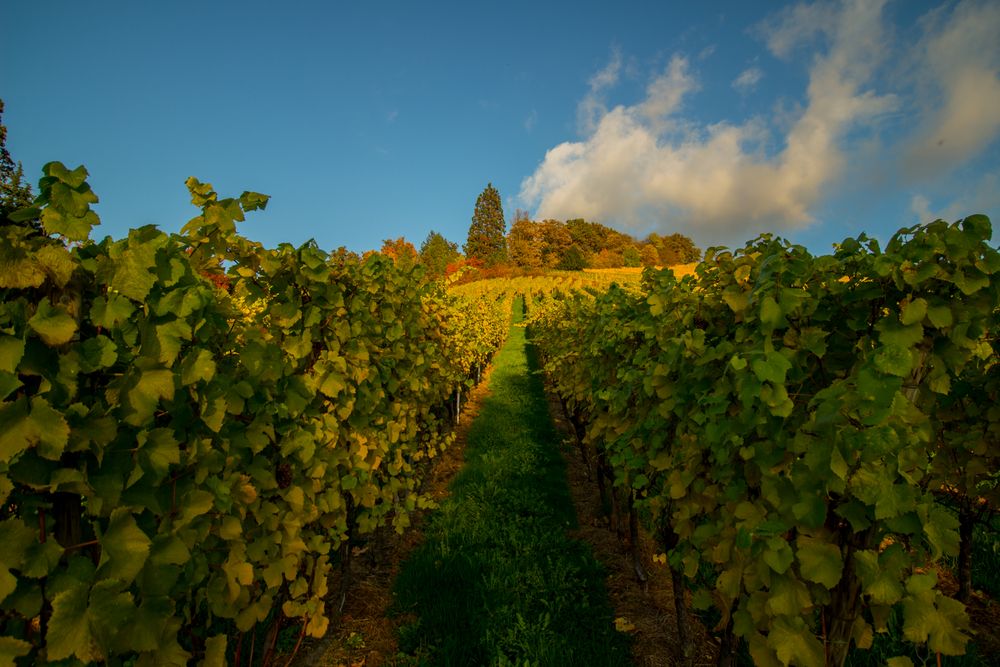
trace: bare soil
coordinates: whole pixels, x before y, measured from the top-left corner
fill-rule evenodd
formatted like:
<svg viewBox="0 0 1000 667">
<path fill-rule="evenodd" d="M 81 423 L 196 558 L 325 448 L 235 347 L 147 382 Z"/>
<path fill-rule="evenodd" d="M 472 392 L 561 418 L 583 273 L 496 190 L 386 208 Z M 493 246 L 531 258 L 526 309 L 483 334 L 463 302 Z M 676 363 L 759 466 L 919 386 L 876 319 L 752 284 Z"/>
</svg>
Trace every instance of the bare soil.
<svg viewBox="0 0 1000 667">
<path fill-rule="evenodd" d="M 677 631 L 671 577 L 666 565 L 653 559 L 658 550 L 650 535 L 640 528 L 638 552 L 648 578 L 642 583 L 636 575 L 628 549 L 618 538 L 602 510 L 598 490 L 577 449 L 570 425 L 565 419 L 557 399 L 549 393 L 549 411 L 562 437 L 560 450 L 566 463 L 568 482 L 580 526 L 570 535 L 587 543 L 607 571 L 606 587 L 618 624 L 632 636 L 632 660 L 637 667 L 671 667 L 684 665 Z M 330 631 L 323 639 L 305 641 L 293 664 L 297 666 L 348 667 L 379 667 L 390 663 L 397 654 L 397 629 L 407 622 L 407 617 L 388 617 L 393 601 L 392 587 L 401 565 L 423 540 L 423 528 L 430 510 L 421 511 L 414 516 L 412 526 L 401 536 L 390 529 L 381 531 L 365 546 L 355 551 L 353 578 L 341 614 L 335 612 L 340 601 L 334 593 L 328 602 L 332 611 Z M 439 502 L 448 496 L 448 487 L 463 465 L 468 431 L 488 393 L 490 368 L 467 398 L 454 444 L 435 461 L 424 490 Z M 981 593 L 975 593 L 968 607 L 976 640 L 982 656 L 1000 656 L 1000 603 Z M 710 667 L 716 664 L 719 644 L 692 615 L 691 628 L 695 646 L 691 667 Z M 941 569 L 942 591 L 952 595 L 956 586 L 950 572 Z M 339 571 L 330 580 L 330 591 L 340 591 Z M 279 657 L 274 664 L 282 664 L 288 657 Z"/>
<path fill-rule="evenodd" d="M 645 531 L 640 530 L 639 552 L 648 577 L 645 584 L 639 581 L 632 566 L 631 557 L 602 512 L 595 482 L 591 480 L 574 444 L 571 428 L 564 418 L 557 400 L 549 394 L 549 411 L 563 439 L 559 446 L 566 462 L 568 482 L 580 526 L 571 533 L 572 537 L 586 542 L 607 571 L 606 585 L 616 618 L 631 635 L 633 662 L 640 667 L 654 667 L 683 665 L 676 628 L 672 586 L 668 567 L 653 560 L 656 550 L 654 542 Z M 401 565 L 423 540 L 423 526 L 430 511 L 422 511 L 413 517 L 413 524 L 402 536 L 385 529 L 365 547 L 356 550 L 351 585 L 341 613 L 332 615 L 330 631 L 322 639 L 305 641 L 293 664 L 299 667 L 380 667 L 391 662 L 397 653 L 397 630 L 408 621 L 405 617 L 389 618 L 388 613 L 393 603 L 392 587 Z M 467 398 L 454 444 L 437 459 L 424 489 L 439 502 L 447 497 L 449 485 L 463 465 L 468 431 L 487 395 L 490 369 L 485 372 L 481 382 Z M 716 665 L 717 645 L 705 629 L 692 619 L 692 630 L 697 648 L 692 665 L 698 667 Z M 340 591 L 339 570 L 330 580 L 330 591 Z M 339 601 L 334 593 L 329 600 L 330 609 L 334 611 Z"/>
<path fill-rule="evenodd" d="M 671 576 L 666 565 L 653 561 L 657 551 L 653 539 L 640 527 L 639 555 L 648 577 L 646 584 L 640 582 L 633 569 L 631 557 L 602 512 L 596 482 L 592 481 L 576 446 L 572 428 L 563 415 L 558 399 L 549 393 L 549 409 L 553 419 L 564 438 L 561 449 L 567 464 L 569 485 L 580 523 L 576 536 L 590 544 L 596 557 L 608 570 L 607 587 L 616 616 L 635 628 L 629 632 L 633 638 L 632 651 L 634 663 L 640 667 L 680 666 L 684 664 L 676 626 Z M 1000 603 L 983 593 L 975 590 L 967 606 L 975 641 L 982 656 L 992 665 L 1000 665 Z M 718 641 L 692 617 L 692 633 L 696 649 L 692 666 L 715 666 L 718 654 Z M 954 595 L 958 587 L 953 574 L 946 568 L 938 568 L 942 592 L 950 596 Z"/>
<path fill-rule="evenodd" d="M 571 426 L 566 420 L 557 399 L 549 393 L 549 411 L 563 439 L 560 449 L 566 462 L 568 481 L 580 527 L 570 534 L 590 545 L 595 556 L 607 570 L 606 586 L 620 629 L 627 629 L 632 638 L 633 663 L 639 667 L 670 667 L 684 664 L 677 631 L 671 577 L 667 565 L 653 561 L 657 551 L 653 539 L 640 527 L 638 552 L 647 576 L 646 583 L 640 581 L 633 566 L 632 558 L 624 544 L 620 541 L 603 512 L 596 482 L 592 480 L 576 446 Z M 695 650 L 691 666 L 712 666 L 716 664 L 718 648 L 714 638 L 691 616 L 691 627 Z"/>
<path fill-rule="evenodd" d="M 347 667 L 380 667 L 397 655 L 397 629 L 406 623 L 406 617 L 389 618 L 388 613 L 393 604 L 393 584 L 402 564 L 424 539 L 423 528 L 431 510 L 423 510 L 413 515 L 411 526 L 400 536 L 390 528 L 381 529 L 369 543 L 353 552 L 353 570 L 346 598 L 339 616 L 335 613 L 340 601 L 336 592 L 328 600 L 328 610 L 331 614 L 330 628 L 323 639 L 305 641 L 293 664 L 298 666 Z M 423 490 L 439 503 L 449 495 L 448 488 L 463 464 L 469 429 L 487 395 L 492 365 L 483 372 L 480 384 L 465 397 L 459 425 L 452 445 L 434 461 Z M 329 583 L 330 591 L 341 591 L 340 573 L 338 569 Z"/>
</svg>

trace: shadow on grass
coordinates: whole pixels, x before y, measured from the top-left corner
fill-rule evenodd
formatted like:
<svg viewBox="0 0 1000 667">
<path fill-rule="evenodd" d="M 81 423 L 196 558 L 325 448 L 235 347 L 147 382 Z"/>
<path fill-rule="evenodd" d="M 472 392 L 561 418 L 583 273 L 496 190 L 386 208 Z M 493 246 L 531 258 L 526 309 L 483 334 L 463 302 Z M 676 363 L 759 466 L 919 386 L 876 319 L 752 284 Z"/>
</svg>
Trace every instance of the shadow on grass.
<svg viewBox="0 0 1000 667">
<path fill-rule="evenodd" d="M 457 665 L 630 665 L 627 637 L 616 631 L 603 582 L 603 571 L 585 544 L 567 538 L 566 531 L 576 525 L 563 463 L 555 446 L 557 435 L 548 414 L 536 358 L 526 343 L 524 327 L 513 326 L 508 341 L 497 357 L 491 380 L 491 392 L 471 429 L 465 467 L 452 485 L 452 495 L 444 502 L 428 526 L 425 543 L 405 563 L 396 583 L 396 613 L 414 615 L 400 630 L 400 651 L 396 664 Z"/>
</svg>

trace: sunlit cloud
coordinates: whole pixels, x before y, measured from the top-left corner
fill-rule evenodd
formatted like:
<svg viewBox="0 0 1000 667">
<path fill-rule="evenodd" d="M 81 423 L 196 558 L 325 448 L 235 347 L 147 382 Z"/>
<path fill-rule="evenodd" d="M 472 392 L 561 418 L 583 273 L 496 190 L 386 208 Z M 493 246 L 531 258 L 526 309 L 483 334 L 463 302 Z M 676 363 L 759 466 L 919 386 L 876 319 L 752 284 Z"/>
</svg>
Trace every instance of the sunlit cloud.
<svg viewBox="0 0 1000 667">
<path fill-rule="evenodd" d="M 919 44 L 895 45 L 882 17 L 885 2 L 852 2 L 801 4 L 780 11 L 753 29 L 774 57 L 809 64 L 809 77 L 801 105 L 765 116 L 706 123 L 694 115 L 695 94 L 704 84 L 688 59 L 678 54 L 647 86 L 644 97 L 635 104 L 608 106 L 608 90 L 617 83 L 622 59 L 618 52 L 593 78 L 577 110 L 582 138 L 550 148 L 536 171 L 522 181 L 520 197 L 540 219 L 586 217 L 641 232 L 656 230 L 682 231 L 702 240 L 741 241 L 763 230 L 800 229 L 816 222 L 817 210 L 836 187 L 855 178 L 861 188 L 871 169 L 863 160 L 877 149 L 895 172 L 909 170 L 926 179 L 968 161 L 1000 134 L 1000 39 L 1000 6 L 966 2 L 927 17 Z M 899 73 L 901 58 L 910 59 L 913 71 L 925 67 L 938 94 L 917 105 L 918 86 Z M 732 84 L 739 91 L 751 90 L 767 73 L 755 66 L 740 74 Z M 931 202 L 915 199 L 910 203 L 915 213 L 928 208 Z"/>
<path fill-rule="evenodd" d="M 588 92 L 578 106 L 577 112 L 578 126 L 582 132 L 594 132 L 601 117 L 607 114 L 604 98 L 605 92 L 617 83 L 623 66 L 622 56 L 618 49 L 614 49 L 609 63 L 590 78 Z"/>
<path fill-rule="evenodd" d="M 926 82 L 917 101 L 925 100 L 925 120 L 911 139 L 903 156 L 905 174 L 914 179 L 926 178 L 959 165 L 988 146 L 1000 131 L 1000 3 L 966 3 L 956 7 L 951 17 L 932 14 L 926 21 L 929 33 L 917 52 L 918 71 L 926 75 Z"/>
<path fill-rule="evenodd" d="M 684 57 L 673 57 L 663 74 L 652 80 L 647 87 L 645 99 L 635 107 L 635 111 L 648 123 L 661 130 L 673 127 L 675 124 L 670 121 L 680 109 L 683 98 L 699 88 L 699 84 L 691 74 L 688 62 Z"/>
<path fill-rule="evenodd" d="M 657 222 L 676 228 L 698 229 L 711 236 L 754 228 L 806 225 L 812 221 L 811 209 L 819 199 L 824 185 L 836 176 L 845 161 L 838 142 L 847 130 L 894 107 L 894 99 L 873 93 L 867 86 L 873 65 L 880 60 L 880 5 L 845 6 L 832 25 L 815 27 L 829 33 L 831 45 L 827 52 L 818 54 L 811 70 L 806 107 L 784 138 L 781 152 L 768 156 L 761 148 L 768 138 L 769 124 L 757 118 L 738 123 L 701 124 L 682 112 L 684 98 L 699 87 L 684 57 L 675 56 L 662 74 L 649 83 L 645 100 L 631 106 L 618 106 L 600 116 L 592 132 L 579 142 L 566 142 L 550 150 L 539 168 L 522 183 L 521 198 L 537 205 L 537 218 L 583 217 L 616 222 L 638 230 Z M 801 20 L 771 32 L 784 47 L 795 40 L 779 31 L 809 32 Z"/>
</svg>

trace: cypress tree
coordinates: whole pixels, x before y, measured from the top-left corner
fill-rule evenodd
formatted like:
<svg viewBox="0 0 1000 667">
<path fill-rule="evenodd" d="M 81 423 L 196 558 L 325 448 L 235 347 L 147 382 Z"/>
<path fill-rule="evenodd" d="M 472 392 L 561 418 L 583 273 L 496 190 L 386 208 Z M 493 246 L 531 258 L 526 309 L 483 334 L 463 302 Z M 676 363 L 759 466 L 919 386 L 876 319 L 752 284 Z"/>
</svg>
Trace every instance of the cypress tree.
<svg viewBox="0 0 1000 667">
<path fill-rule="evenodd" d="M 489 183 L 477 199 L 464 250 L 467 258 L 480 260 L 488 267 L 507 261 L 506 232 L 506 225 L 499 192 Z"/>
</svg>

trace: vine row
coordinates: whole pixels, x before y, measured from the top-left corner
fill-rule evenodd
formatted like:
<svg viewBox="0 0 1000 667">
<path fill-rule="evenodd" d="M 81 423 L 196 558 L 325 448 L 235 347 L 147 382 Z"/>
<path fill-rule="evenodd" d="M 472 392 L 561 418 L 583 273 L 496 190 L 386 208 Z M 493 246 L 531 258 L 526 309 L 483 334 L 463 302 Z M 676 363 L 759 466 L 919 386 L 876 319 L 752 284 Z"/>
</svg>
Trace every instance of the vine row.
<svg viewBox="0 0 1000 667">
<path fill-rule="evenodd" d="M 609 502 L 643 520 L 667 553 L 675 584 L 682 640 L 687 641 L 683 589 L 690 589 L 697 609 L 714 609 L 723 643 L 722 660 L 729 660 L 740 639 L 758 665 L 843 665 L 851 647 L 870 648 L 875 633 L 885 632 L 894 609 L 901 614 L 903 637 L 942 656 L 964 653 L 970 625 L 963 603 L 941 593 L 934 563 L 956 555 L 968 574 L 973 520 L 1000 506 L 996 471 L 1000 466 L 997 346 L 1000 256 L 989 243 L 992 228 L 986 216 L 972 216 L 952 225 L 941 221 L 901 230 L 883 248 L 865 235 L 842 242 L 831 255 L 814 256 L 805 249 L 766 235 L 737 250 L 710 249 L 694 275 L 677 280 L 670 270 L 646 272 L 640 292 L 614 287 L 601 293 L 537 297 L 531 326 L 552 384 L 577 430 L 584 455 L 617 487 Z"/>
<path fill-rule="evenodd" d="M 22 662 L 169 664 L 226 664 L 233 654 L 232 632 L 247 632 L 273 615 L 299 621 L 304 635 L 323 636 L 329 623 L 328 582 L 335 564 L 349 562 L 351 540 L 386 525 L 404 531 L 413 511 L 430 503 L 419 488 L 428 463 L 451 443 L 458 398 L 504 339 L 510 302 L 460 299 L 379 254 L 362 259 L 345 251 L 326 253 L 312 243 L 268 249 L 236 232 L 246 213 L 266 207 L 268 197 L 247 191 L 237 198 L 220 198 L 210 185 L 189 178 L 188 187 L 199 213 L 177 235 L 142 226 L 120 240 L 90 238 L 98 221 L 85 169 L 46 164 L 35 206 L 18 212 L 0 231 L 0 660 Z"/>
</svg>

